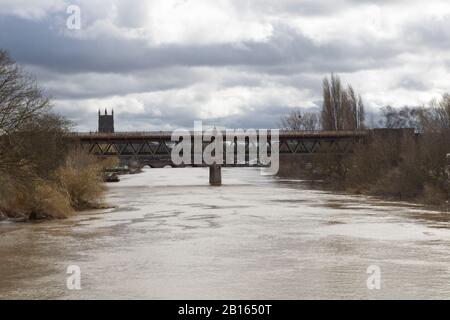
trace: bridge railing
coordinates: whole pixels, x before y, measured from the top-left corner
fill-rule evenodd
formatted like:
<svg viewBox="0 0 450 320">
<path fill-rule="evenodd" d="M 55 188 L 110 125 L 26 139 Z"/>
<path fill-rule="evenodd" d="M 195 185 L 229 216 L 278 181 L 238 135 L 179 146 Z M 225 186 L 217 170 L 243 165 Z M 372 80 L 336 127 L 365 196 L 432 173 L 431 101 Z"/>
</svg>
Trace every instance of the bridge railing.
<svg viewBox="0 0 450 320">
<path fill-rule="evenodd" d="M 150 137 L 155 138 L 170 138 L 172 135 L 172 131 L 128 131 L 126 132 L 103 133 L 95 132 L 74 132 L 70 133 L 70 136 L 76 138 L 146 138 Z M 318 137 L 326 138 L 327 137 L 361 137 L 367 135 L 368 130 L 352 131 L 309 131 L 279 130 L 279 137 L 281 138 Z M 190 131 L 191 137 L 199 132 Z M 222 135 L 226 137 L 226 131 L 221 130 Z M 270 131 L 275 129 L 269 129 L 267 131 L 270 136 Z M 244 128 L 244 132 L 242 135 L 246 136 L 246 132 Z M 260 132 L 258 128 L 256 132 Z"/>
</svg>

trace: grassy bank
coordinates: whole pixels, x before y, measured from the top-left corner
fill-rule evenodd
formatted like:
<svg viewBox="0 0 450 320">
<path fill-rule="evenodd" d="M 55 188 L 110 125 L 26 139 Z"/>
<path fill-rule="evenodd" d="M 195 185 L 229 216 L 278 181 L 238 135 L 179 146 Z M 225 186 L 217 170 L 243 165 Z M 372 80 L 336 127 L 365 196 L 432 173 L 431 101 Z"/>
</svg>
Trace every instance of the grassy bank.
<svg viewBox="0 0 450 320">
<path fill-rule="evenodd" d="M 63 163 L 52 172 L 44 178 L 34 174 L 29 175 L 25 180 L 18 180 L 10 176 L 3 180 L 0 189 L 0 215 L 4 218 L 11 218 L 20 221 L 47 219 L 57 219 L 69 217 L 77 211 L 95 208 L 104 207 L 103 198 L 106 188 L 103 178 L 103 172 L 104 168 L 111 165 L 110 161 L 106 162 L 98 160 L 93 156 L 75 148 L 68 152 Z"/>
</svg>

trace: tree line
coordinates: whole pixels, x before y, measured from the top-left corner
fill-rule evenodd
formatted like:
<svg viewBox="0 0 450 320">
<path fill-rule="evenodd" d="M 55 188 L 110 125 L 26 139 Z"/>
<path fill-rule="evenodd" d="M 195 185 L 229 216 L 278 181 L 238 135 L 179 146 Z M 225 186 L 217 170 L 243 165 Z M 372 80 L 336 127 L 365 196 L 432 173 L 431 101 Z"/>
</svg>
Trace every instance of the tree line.
<svg viewBox="0 0 450 320">
<path fill-rule="evenodd" d="M 383 196 L 444 206 L 448 209 L 450 200 L 450 94 L 443 94 L 441 98 L 433 100 L 427 106 L 394 108 L 390 106 L 381 107 L 378 128 L 394 129 L 413 128 L 418 135 L 403 136 L 386 131 L 383 135 L 372 132 L 361 144 L 357 144 L 352 153 L 345 155 L 321 155 L 305 165 L 304 161 L 300 160 L 286 166 L 283 175 L 304 175 L 323 180 L 326 186 L 351 192 Z M 322 111 L 318 113 L 295 110 L 281 119 L 282 129 L 293 130 L 365 130 L 365 109 L 361 96 L 356 94 L 351 86 L 343 87 L 338 76 L 331 75 L 330 81 L 326 78 L 323 82 L 323 98 Z"/>
<path fill-rule="evenodd" d="M 323 81 L 323 100 L 321 110 L 318 112 L 304 111 L 300 108 L 296 108 L 288 114 L 281 117 L 279 125 L 282 129 L 289 130 L 304 130 L 308 131 L 321 130 L 327 130 L 334 131 L 347 130 L 352 131 L 363 130 L 370 127 L 366 123 L 366 111 L 361 95 L 356 93 L 351 85 L 343 86 L 340 77 L 337 75 L 331 74 L 330 78 L 326 77 Z M 450 95 L 446 93 L 439 99 L 435 99 L 430 102 L 428 106 L 411 107 L 407 106 L 396 108 L 389 105 L 381 108 L 380 110 L 378 123 L 372 124 L 372 128 L 386 128 L 390 129 L 413 128 L 419 133 L 431 130 L 435 128 L 441 129 L 450 127 L 449 107 L 450 99 Z"/>
</svg>

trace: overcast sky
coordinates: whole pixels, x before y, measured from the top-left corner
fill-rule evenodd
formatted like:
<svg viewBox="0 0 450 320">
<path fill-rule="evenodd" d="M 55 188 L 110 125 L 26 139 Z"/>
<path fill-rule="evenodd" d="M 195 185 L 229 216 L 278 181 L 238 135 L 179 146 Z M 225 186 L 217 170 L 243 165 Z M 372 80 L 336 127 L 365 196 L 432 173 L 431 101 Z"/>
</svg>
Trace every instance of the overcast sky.
<svg viewBox="0 0 450 320">
<path fill-rule="evenodd" d="M 116 119 L 116 130 L 162 130 L 193 126 L 193 120 L 202 120 L 206 123 L 232 127 L 274 128 L 280 115 L 295 107 L 318 108 L 321 104 L 321 84 L 324 77 L 332 72 L 338 73 L 345 83 L 351 83 L 372 111 L 388 104 L 396 106 L 424 104 L 450 89 L 450 1 L 446 0 L 232 0 L 78 0 L 0 0 L 0 47 L 9 50 L 12 56 L 38 78 L 39 83 L 54 100 L 55 109 L 78 123 L 78 130 L 97 130 L 97 109 L 114 108 Z M 81 10 L 81 29 L 75 30 L 67 29 L 68 5 L 78 5 Z"/>
</svg>

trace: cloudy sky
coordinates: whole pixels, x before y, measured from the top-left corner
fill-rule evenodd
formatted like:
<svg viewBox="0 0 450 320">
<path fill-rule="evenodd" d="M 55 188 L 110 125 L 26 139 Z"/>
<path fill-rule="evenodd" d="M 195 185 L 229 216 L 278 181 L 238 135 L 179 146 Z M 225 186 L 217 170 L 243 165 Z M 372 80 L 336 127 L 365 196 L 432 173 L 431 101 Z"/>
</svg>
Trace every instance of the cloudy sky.
<svg viewBox="0 0 450 320">
<path fill-rule="evenodd" d="M 232 127 L 274 128 L 281 114 L 293 108 L 318 108 L 321 104 L 321 83 L 323 78 L 332 72 L 338 73 L 345 83 L 351 83 L 363 97 L 369 109 L 376 110 L 385 105 L 422 105 L 450 89 L 450 0 L 440 0 L 209 0 L 0 0 L 0 48 L 7 49 L 15 59 L 26 67 L 53 98 L 56 110 L 78 123 L 78 130 L 96 130 L 98 108 L 115 108 L 117 130 L 162 130 L 192 126 L 194 120 L 202 120 L 206 123 Z M 81 11 L 81 29 L 69 29 L 66 21 L 72 17 L 66 12 L 69 5 L 78 5 Z"/>
</svg>

